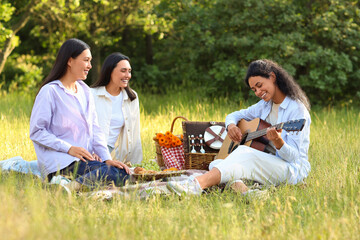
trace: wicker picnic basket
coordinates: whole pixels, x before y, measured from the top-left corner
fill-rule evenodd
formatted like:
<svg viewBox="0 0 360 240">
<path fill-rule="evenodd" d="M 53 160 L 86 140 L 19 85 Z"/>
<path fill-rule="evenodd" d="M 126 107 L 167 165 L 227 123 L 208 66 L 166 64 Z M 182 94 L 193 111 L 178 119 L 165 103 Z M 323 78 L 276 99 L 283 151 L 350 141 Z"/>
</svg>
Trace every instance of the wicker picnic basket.
<svg viewBox="0 0 360 240">
<path fill-rule="evenodd" d="M 158 164 L 160 168 L 165 166 L 163 159 L 163 157 L 161 151 L 161 146 L 160 146 L 158 141 L 155 136 L 153 139 L 155 143 L 156 153 L 156 159 Z M 173 132 L 173 130 L 175 122 L 178 119 L 182 119 L 186 121 L 188 121 L 188 119 L 182 116 L 178 116 L 174 118 L 171 124 L 170 131 L 172 134 Z M 179 137 L 181 136 L 179 135 L 175 135 Z"/>
<path fill-rule="evenodd" d="M 206 145 L 202 145 L 206 153 L 199 153 L 200 149 L 200 144 L 196 144 L 195 147 L 196 153 L 192 153 L 190 148 L 191 148 L 190 144 L 191 136 L 199 136 L 199 133 L 203 135 L 206 128 L 216 125 L 225 126 L 225 122 L 216 122 L 212 121 L 208 122 L 192 121 L 182 121 L 183 127 L 183 139 L 184 151 L 185 165 L 185 169 L 193 169 L 208 170 L 209 165 L 215 158 L 220 150 L 212 149 Z M 199 137 L 195 137 L 196 140 L 199 141 Z"/>
<path fill-rule="evenodd" d="M 185 169 L 193 169 L 208 170 L 208 167 L 210 163 L 214 160 L 217 153 L 204 153 L 206 154 L 198 153 L 185 153 Z"/>
</svg>

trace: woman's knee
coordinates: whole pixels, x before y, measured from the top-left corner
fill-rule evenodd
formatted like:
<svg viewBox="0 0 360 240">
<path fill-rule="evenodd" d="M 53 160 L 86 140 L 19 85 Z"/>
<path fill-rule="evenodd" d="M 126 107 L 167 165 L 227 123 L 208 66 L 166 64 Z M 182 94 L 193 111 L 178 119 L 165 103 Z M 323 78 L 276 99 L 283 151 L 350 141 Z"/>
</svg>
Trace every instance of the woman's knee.
<svg viewBox="0 0 360 240">
<path fill-rule="evenodd" d="M 222 159 L 217 159 L 213 161 L 209 164 L 209 170 L 211 170 L 217 165 L 223 161 L 225 160 Z"/>
<path fill-rule="evenodd" d="M 107 179 L 114 182 L 116 186 L 120 186 L 125 184 L 125 182 L 129 179 L 130 175 L 124 170 L 126 169 L 120 169 L 113 166 L 108 166 L 108 170 L 106 176 L 107 174 Z"/>
<path fill-rule="evenodd" d="M 221 175 L 221 182 L 219 183 L 226 183 L 233 180 L 237 180 L 243 178 L 244 176 L 244 170 L 243 166 L 239 164 L 233 163 L 234 164 L 229 164 L 221 166 L 219 165 L 216 166 L 216 168 L 220 171 Z"/>
</svg>

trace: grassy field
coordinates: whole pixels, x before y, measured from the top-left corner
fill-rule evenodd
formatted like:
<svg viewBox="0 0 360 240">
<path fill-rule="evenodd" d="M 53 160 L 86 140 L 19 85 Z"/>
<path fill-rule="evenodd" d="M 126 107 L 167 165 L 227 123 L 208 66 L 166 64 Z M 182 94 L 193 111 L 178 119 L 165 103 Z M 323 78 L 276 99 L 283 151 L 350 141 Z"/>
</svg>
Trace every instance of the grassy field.
<svg viewBox="0 0 360 240">
<path fill-rule="evenodd" d="M 358 239 L 360 234 L 360 141 L 358 137 L 360 130 L 360 115 L 358 109 L 339 109 L 326 108 L 312 110 L 311 143 L 309 156 L 312 167 L 312 172 L 304 185 L 278 187 L 266 200 L 246 202 L 242 197 L 232 192 L 212 193 L 198 197 L 189 197 L 181 199 L 175 196 L 165 198 L 157 196 L 144 200 L 126 199 L 119 196 L 111 201 L 98 201 L 82 196 L 73 196 L 69 198 L 59 189 L 45 187 L 38 179 L 24 175 L 0 173 L 0 235 L 2 239 Z M 149 161 L 155 157 L 155 148 L 152 138 L 156 132 L 164 132 L 170 129 L 170 124 L 174 117 L 181 115 L 191 120 L 206 121 L 224 121 L 226 114 L 246 106 L 243 102 L 232 102 L 228 99 L 214 100 L 204 100 L 194 94 L 179 94 L 152 96 L 140 93 L 141 109 L 141 129 L 144 152 L 145 165 L 155 167 Z M 22 155 L 25 160 L 37 159 L 29 136 L 29 118 L 34 97 L 18 94 L 0 96 L 0 160 Z M 181 120 L 175 126 L 174 133 L 181 133 Z"/>
</svg>

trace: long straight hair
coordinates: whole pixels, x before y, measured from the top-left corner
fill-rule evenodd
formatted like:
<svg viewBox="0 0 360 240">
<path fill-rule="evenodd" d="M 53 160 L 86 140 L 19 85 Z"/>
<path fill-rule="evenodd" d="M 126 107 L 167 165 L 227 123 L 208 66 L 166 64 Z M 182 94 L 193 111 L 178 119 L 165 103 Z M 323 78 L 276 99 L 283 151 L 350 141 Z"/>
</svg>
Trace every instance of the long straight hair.
<svg viewBox="0 0 360 240">
<path fill-rule="evenodd" d="M 111 79 L 111 75 L 114 69 L 120 61 L 125 60 L 129 61 L 130 63 L 130 58 L 126 56 L 119 52 L 115 52 L 111 54 L 105 59 L 105 60 L 102 66 L 100 76 L 98 80 L 93 84 L 92 83 L 91 87 L 97 87 L 104 86 L 108 85 Z M 133 90 L 129 87 L 129 83 L 125 88 L 125 90 L 129 97 L 132 102 L 135 98 L 136 100 L 136 95 Z"/>
<path fill-rule="evenodd" d="M 269 79 L 270 77 L 270 73 L 273 72 L 276 77 L 276 83 L 281 92 L 288 96 L 292 99 L 297 100 L 303 103 L 308 110 L 310 110 L 310 103 L 305 93 L 291 75 L 278 64 L 270 60 L 266 59 L 261 59 L 263 60 L 258 60 L 251 62 L 248 68 L 246 77 L 245 78 L 245 82 L 249 87 L 249 78 L 259 76 Z"/>
<path fill-rule="evenodd" d="M 58 80 L 66 74 L 67 68 L 67 64 L 69 59 L 78 57 L 84 50 L 89 49 L 90 51 L 90 46 L 81 40 L 74 38 L 68 40 L 63 43 L 59 50 L 54 64 L 48 76 L 45 78 L 40 87 L 40 89 L 45 85 L 50 82 L 57 80 Z"/>
</svg>

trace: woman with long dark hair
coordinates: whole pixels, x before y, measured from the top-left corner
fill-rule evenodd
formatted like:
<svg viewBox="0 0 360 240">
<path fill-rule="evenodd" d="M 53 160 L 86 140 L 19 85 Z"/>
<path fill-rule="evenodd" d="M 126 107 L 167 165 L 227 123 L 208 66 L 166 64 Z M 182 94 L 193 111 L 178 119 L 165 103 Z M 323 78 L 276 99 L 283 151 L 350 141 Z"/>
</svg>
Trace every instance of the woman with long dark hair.
<svg viewBox="0 0 360 240">
<path fill-rule="evenodd" d="M 246 194 L 254 193 L 259 191 L 249 190 L 242 180 L 250 180 L 265 184 L 277 185 L 283 183 L 295 184 L 304 180 L 310 171 L 310 164 L 308 160 L 308 152 L 310 140 L 310 125 L 311 121 L 309 113 L 310 105 L 306 95 L 292 77 L 280 66 L 272 61 L 264 59 L 255 61 L 250 64 L 245 79 L 246 84 L 254 91 L 255 95 L 262 100 L 246 109 L 234 112 L 228 115 L 225 122 L 230 139 L 239 143 L 242 139 L 242 134 L 240 129 L 237 125 L 241 119 L 248 121 L 258 118 L 267 122 L 273 125 L 291 120 L 305 119 L 305 124 L 301 132 L 297 134 L 293 134 L 271 127 L 266 130 L 266 136 L 269 141 L 265 151 L 261 151 L 244 145 L 239 146 L 229 155 L 224 160 L 220 159 L 212 162 L 209 167 L 210 171 L 203 175 L 193 178 L 188 181 L 178 182 L 168 182 L 169 189 L 179 194 L 183 192 L 191 194 L 201 194 L 204 189 L 220 183 L 227 183 L 236 191 Z"/>
<path fill-rule="evenodd" d="M 76 179 L 67 185 L 71 190 L 79 190 L 83 184 L 93 187 L 99 184 L 108 184 L 123 185 L 129 176 L 129 169 L 125 164 L 111 159 L 104 135 L 98 124 L 93 97 L 91 95 L 90 88 L 83 82 L 87 77 L 89 71 L 92 67 L 91 62 L 92 58 L 89 45 L 78 39 L 69 39 L 63 43 L 57 55 L 53 68 L 42 84 L 35 100 L 30 119 L 30 137 L 34 145 L 38 160 L 39 169 L 49 180 L 58 173 L 74 175 Z M 93 158 L 94 153 L 105 161 L 97 161 Z"/>
<path fill-rule="evenodd" d="M 132 76 L 131 71 L 130 58 L 118 52 L 116 52 L 109 55 L 105 60 L 102 67 L 100 77 L 91 87 L 95 102 L 96 110 L 99 117 L 99 124 L 104 132 L 108 147 L 113 158 L 122 162 L 130 162 L 133 164 L 140 164 L 143 158 L 140 134 L 140 118 L 139 101 L 136 92 L 129 87 L 129 82 Z"/>
</svg>

